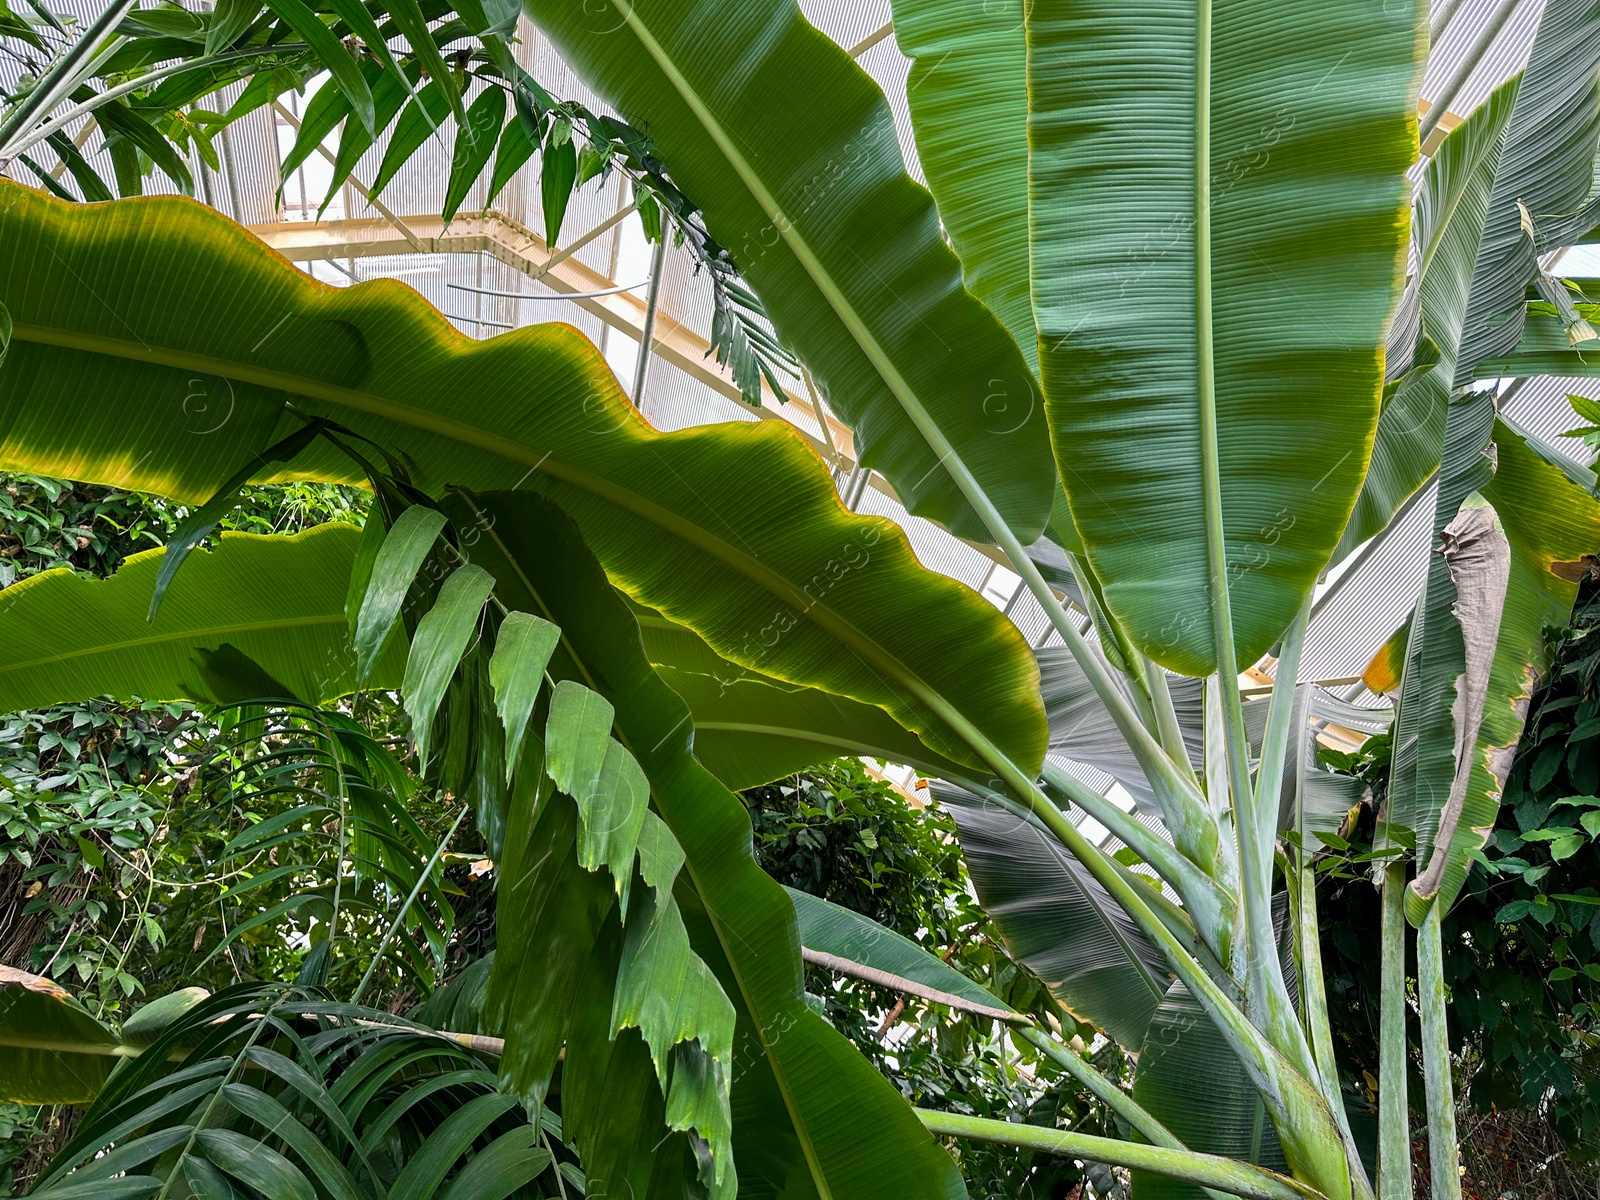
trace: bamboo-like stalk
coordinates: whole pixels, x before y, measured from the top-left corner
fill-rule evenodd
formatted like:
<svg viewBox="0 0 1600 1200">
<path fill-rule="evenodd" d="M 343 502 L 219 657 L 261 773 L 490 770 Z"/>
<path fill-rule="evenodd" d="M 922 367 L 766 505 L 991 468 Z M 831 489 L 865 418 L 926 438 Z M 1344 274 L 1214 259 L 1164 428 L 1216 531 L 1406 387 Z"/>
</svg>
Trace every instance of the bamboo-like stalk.
<svg viewBox="0 0 1600 1200">
<path fill-rule="evenodd" d="M 1460 1200 L 1460 1158 L 1456 1129 L 1443 974 L 1440 905 L 1436 903 L 1429 908 L 1417 933 L 1417 984 L 1421 1022 L 1421 1040 L 1429 1138 L 1431 1200 Z"/>
<path fill-rule="evenodd" d="M 33 89 L 0 124 L 0 144 L 6 143 L 52 108 L 76 88 L 83 68 L 93 62 L 99 47 L 125 15 L 137 4 L 138 0 L 113 0 L 70 48 L 48 68 Z M 0 171 L 10 164 L 8 159 L 0 159 Z"/>
<path fill-rule="evenodd" d="M 45 123 L 25 132 L 20 131 L 0 152 L 0 164 L 7 163 L 39 142 L 62 130 L 74 120 L 126 95 L 145 88 L 159 80 L 175 75 L 203 69 L 225 62 L 251 58 L 272 57 L 292 52 L 301 47 L 294 43 L 284 43 L 271 48 L 225 52 L 155 68 L 134 78 L 95 94 L 89 99 L 73 105 Z"/>
<path fill-rule="evenodd" d="M 1390 862 L 1385 869 L 1382 886 L 1379 1093 L 1378 1189 L 1380 1200 L 1412 1200 L 1413 1193 L 1407 1081 L 1405 930 L 1404 906 L 1405 868 L 1402 862 Z"/>
<path fill-rule="evenodd" d="M 351 1000 L 352 1005 L 358 1004 L 368 985 L 390 942 L 423 888 L 469 810 L 469 805 L 464 807 L 431 856 L 407 899 L 395 917 L 367 968 Z"/>
<path fill-rule="evenodd" d="M 1325 1200 L 1323 1194 L 1305 1184 L 1257 1166 L 1215 1156 L 1144 1145 L 1069 1131 L 921 1109 L 914 1110 L 924 1126 L 934 1133 L 1036 1150 L 1144 1171 L 1212 1188 L 1251 1200 Z"/>
</svg>

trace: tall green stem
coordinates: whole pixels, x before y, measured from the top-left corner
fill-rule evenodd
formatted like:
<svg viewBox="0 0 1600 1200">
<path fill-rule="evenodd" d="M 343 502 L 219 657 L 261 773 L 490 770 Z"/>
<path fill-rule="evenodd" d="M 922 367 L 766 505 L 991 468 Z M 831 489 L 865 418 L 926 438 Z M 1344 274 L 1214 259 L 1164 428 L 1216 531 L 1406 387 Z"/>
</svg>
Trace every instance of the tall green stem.
<svg viewBox="0 0 1600 1200">
<path fill-rule="evenodd" d="M 1176 1150 L 1187 1150 L 1182 1142 L 1125 1091 L 1076 1053 L 1036 1027 L 1030 1025 L 1017 1028 L 1017 1035 L 1030 1042 L 1125 1121 L 1137 1132 L 1154 1145 Z"/>
<path fill-rule="evenodd" d="M 295 51 L 297 43 L 278 44 L 270 49 L 233 51 L 177 63 L 154 69 L 96 94 L 92 98 L 76 104 L 57 115 L 54 119 L 29 131 L 19 133 L 0 150 L 0 164 L 7 163 L 39 142 L 46 139 L 73 121 L 123 96 L 148 87 L 157 81 L 170 76 L 208 68 L 221 63 L 242 59 L 276 56 Z"/>
<path fill-rule="evenodd" d="M 1378 1183 L 1380 1200 L 1412 1200 L 1413 1192 L 1407 1080 L 1407 1022 L 1404 903 L 1405 868 L 1402 862 L 1390 862 L 1383 875 L 1382 898 L 1380 1014 Z"/>
<path fill-rule="evenodd" d="M 1171 758 L 1192 774 L 1195 768 L 1180 726 L 1165 670 L 1141 654 L 1139 660 L 1157 720 L 1157 731 L 1161 744 Z"/>
<path fill-rule="evenodd" d="M 1236 910 L 1236 904 L 1212 876 L 1202 870 L 1172 845 L 1106 796 L 1096 792 L 1048 759 L 1041 768 L 1044 781 L 1064 794 L 1121 841 L 1133 849 L 1178 892 L 1196 928 L 1214 954 L 1224 960 L 1228 951 L 1227 932 Z"/>
<path fill-rule="evenodd" d="M 1323 1194 L 1299 1182 L 1257 1166 L 1215 1156 L 1030 1125 L 917 1109 L 915 1114 L 932 1133 L 1032 1149 L 1054 1154 L 1126 1167 L 1208 1187 L 1252 1200 L 1324 1200 Z"/>
<path fill-rule="evenodd" d="M 35 86 L 0 123 L 0 144 L 6 144 L 19 132 L 44 115 L 77 86 L 82 68 L 92 61 L 98 49 L 122 18 L 137 4 L 138 0 L 113 0 L 74 44 L 61 55 L 40 78 Z M 9 166 L 9 160 L 0 160 L 0 171 Z"/>
<path fill-rule="evenodd" d="M 1239 848 L 1242 915 L 1248 956 L 1249 990 L 1255 1014 L 1272 1041 L 1309 1079 L 1316 1075 L 1309 1048 L 1292 1007 L 1273 935 L 1270 888 L 1271 860 L 1261 844 L 1257 807 L 1267 799 L 1255 797 L 1250 776 L 1248 748 L 1237 681 L 1239 671 L 1233 635 L 1224 516 L 1222 508 L 1214 362 L 1211 233 L 1211 118 L 1212 0 L 1199 0 L 1197 15 L 1195 204 L 1194 223 L 1198 395 L 1203 503 L 1213 632 L 1226 733 L 1228 778 Z"/>
<path fill-rule="evenodd" d="M 1431 1175 L 1431 1200 L 1460 1200 L 1460 1159 L 1455 1120 L 1455 1108 L 1447 1026 L 1441 938 L 1441 907 L 1436 903 L 1430 906 L 1417 935 L 1417 975 Z"/>
<path fill-rule="evenodd" d="M 351 1004 L 359 1004 L 368 985 L 389 944 L 418 896 L 469 810 L 469 806 L 464 806 L 457 818 L 436 848 L 419 877 L 410 894 L 393 921 L 368 966 L 351 1000 Z"/>
</svg>

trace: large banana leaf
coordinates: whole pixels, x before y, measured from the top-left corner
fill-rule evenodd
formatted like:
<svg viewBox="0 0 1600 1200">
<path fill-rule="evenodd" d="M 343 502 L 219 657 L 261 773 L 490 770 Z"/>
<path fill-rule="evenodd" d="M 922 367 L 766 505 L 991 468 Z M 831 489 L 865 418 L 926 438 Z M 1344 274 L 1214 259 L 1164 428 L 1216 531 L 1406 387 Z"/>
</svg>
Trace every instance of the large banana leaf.
<svg viewBox="0 0 1600 1200">
<path fill-rule="evenodd" d="M 1207 504 L 1218 504 L 1234 634 L 1241 663 L 1263 653 L 1290 622 L 1339 540 L 1364 477 L 1379 411 L 1385 331 L 1399 294 L 1406 243 L 1406 169 L 1414 155 L 1419 26 L 1410 0 L 1289 0 L 1165 0 L 1151 7 L 1114 0 L 1039 0 L 1028 12 L 1033 292 L 1047 410 L 1072 514 L 1110 609 L 1142 651 L 1172 669 L 1199 676 L 1217 669 L 1208 556 Z"/>
<path fill-rule="evenodd" d="M 1475 373 L 1480 380 L 1547 375 L 1576 378 L 1600 376 L 1600 342 L 1593 339 L 1573 343 L 1562 316 L 1548 310 L 1548 306 L 1536 303 L 1526 307 L 1521 339 L 1510 352 L 1479 360 Z M 1578 311 L 1587 316 L 1595 315 L 1593 307 L 1585 304 Z"/>
<path fill-rule="evenodd" d="M 6 1068 L 0 1075 L 0 1099 L 14 1104 L 81 1104 L 93 1099 L 118 1061 L 117 1054 L 124 1049 L 115 1033 L 82 1008 L 68 992 L 49 979 L 0 964 L 0 1047 L 4 1047 Z"/>
<path fill-rule="evenodd" d="M 928 194 L 906 177 L 891 115 L 882 93 L 841 48 L 805 22 L 794 0 L 607 0 L 586 8 L 561 0 L 530 0 L 526 9 L 568 62 L 602 95 L 646 126 L 677 182 L 702 208 L 707 226 L 760 296 L 782 340 L 809 366 L 831 404 L 855 429 L 861 462 L 885 474 L 909 509 L 968 537 L 991 540 L 994 536 L 957 486 L 956 473 L 967 470 L 1023 544 L 1036 540 L 1048 515 L 1053 477 L 1043 418 L 1026 361 L 1000 322 L 962 287 L 959 265 L 940 237 L 938 217 Z"/>
<path fill-rule="evenodd" d="M 8 588 L 0 599 L 0 710 L 9 711 L 107 695 L 121 699 L 231 701 L 271 696 L 317 703 L 355 690 L 356 679 L 345 614 L 346 589 L 359 537 L 353 526 L 325 525 L 288 538 L 224 533 L 217 549 L 194 552 L 153 622 L 146 619 L 163 549 L 134 554 L 109 580 L 92 580 L 65 569 L 42 573 Z M 397 637 L 384 649 L 374 679 L 375 686 L 394 686 L 404 666 L 404 644 Z"/>
<path fill-rule="evenodd" d="M 1065 647 L 1047 647 L 1036 651 L 1041 676 L 1041 694 L 1049 721 L 1051 750 L 1107 773 L 1126 788 L 1142 811 L 1159 815 L 1161 811 L 1152 787 L 1104 705 L 1100 703 L 1081 667 Z M 1192 760 L 1201 761 L 1203 746 L 1203 705 L 1200 681 L 1176 677 L 1170 684 L 1179 725 Z"/>
<path fill-rule="evenodd" d="M 968 288 L 1002 320 L 1036 371 L 1039 356 L 1030 293 L 1027 205 L 1026 50 L 1023 0 L 991 0 L 980 7 L 958 0 L 894 0 L 894 34 L 901 51 L 913 60 L 905 87 L 919 158 L 942 222 L 960 259 Z"/>
<path fill-rule="evenodd" d="M 1340 548 L 1348 551 L 1384 529 L 1404 502 L 1438 470 L 1446 415 L 1457 371 L 1458 353 L 1474 269 L 1509 124 L 1513 121 L 1520 82 L 1515 79 L 1499 88 L 1469 119 L 1450 133 L 1430 160 L 1416 199 L 1414 230 L 1419 264 L 1413 285 L 1419 310 L 1416 345 L 1410 362 L 1390 365 L 1407 368 L 1385 397 L 1368 474 Z"/>
<path fill-rule="evenodd" d="M 1568 622 L 1585 556 L 1600 552 L 1600 503 L 1572 483 L 1535 448 L 1502 423 L 1495 424 L 1493 478 L 1481 484 L 1484 507 L 1463 510 L 1499 527 L 1480 536 L 1492 546 L 1496 532 L 1502 550 L 1499 602 L 1478 630 L 1473 627 L 1476 607 L 1458 566 L 1452 603 L 1466 645 L 1461 678 L 1442 678 L 1434 659 L 1408 662 L 1401 706 L 1402 738 L 1420 727 L 1424 740 L 1442 723 L 1451 735 L 1441 769 L 1431 779 L 1452 781 L 1447 795 L 1441 782 L 1430 790 L 1418 782 L 1410 793 L 1412 800 L 1432 800 L 1433 813 L 1412 810 L 1418 829 L 1419 872 L 1408 895 L 1408 915 L 1418 920 L 1429 903 L 1453 904 L 1475 854 L 1493 830 L 1504 783 L 1523 728 L 1527 706 L 1549 663 L 1544 631 Z M 1419 761 L 1437 760 L 1439 736 L 1416 751 Z M 1406 711 L 1411 696 L 1422 710 L 1414 717 Z M 1435 620 L 1435 607 L 1430 603 L 1423 620 Z M 1451 556 L 1458 564 L 1463 556 L 1458 547 Z"/>
<path fill-rule="evenodd" d="M 652 802 L 684 851 L 686 880 L 699 899 L 711 936 L 694 939 L 695 948 L 720 977 L 747 1033 L 754 1033 L 753 1051 L 739 1055 L 734 1084 L 734 1151 L 741 1181 L 757 1195 L 808 1179 L 816 1194 L 840 1200 L 898 1195 L 960 1197 L 966 1194 L 953 1164 L 925 1132 L 893 1088 L 804 1002 L 793 904 L 753 860 L 749 820 L 742 804 L 692 757 L 692 718 L 682 702 L 650 669 L 635 620 L 587 552 L 576 529 L 559 510 L 534 494 L 452 494 L 445 502 L 460 529 L 482 528 L 472 559 L 497 577 L 497 595 L 508 607 L 544 617 L 562 628 L 562 642 L 551 670 L 598 690 L 614 706 L 617 732 L 649 777 Z M 683 884 L 678 889 L 692 937 L 699 919 Z"/>
<path fill-rule="evenodd" d="M 915 767 L 926 775 L 959 776 L 964 769 L 930 751 L 880 709 L 815 689 L 804 689 L 751 677 L 726 680 L 657 664 L 658 674 L 687 703 L 695 723 L 694 755 L 730 789 L 740 790 L 769 782 L 818 763 L 848 755 L 862 755 Z"/>
<path fill-rule="evenodd" d="M 955 819 L 963 855 L 983 906 L 999 927 L 1013 956 L 1028 965 L 1050 988 L 1055 998 L 1078 1018 L 1099 1027 L 1124 1046 L 1139 1046 L 1171 983 L 1165 958 L 1095 880 L 1045 832 L 998 802 L 948 784 L 935 783 L 934 794 Z"/>
<path fill-rule="evenodd" d="M 700 633 L 721 655 L 765 674 L 881 706 L 938 752 L 965 759 L 962 740 L 933 710 L 956 710 L 1028 770 L 1042 759 L 1046 735 L 1032 659 L 1015 628 L 972 591 L 920 568 L 902 534 L 888 522 L 846 512 L 821 461 L 781 422 L 729 424 L 660 435 L 638 418 L 593 347 L 564 325 L 543 325 L 474 344 L 400 284 L 382 281 L 340 290 L 311 281 L 221 216 L 185 200 L 164 198 L 72 207 L 5 182 L 0 189 L 0 300 L 15 323 L 9 352 L 0 368 L 0 465 L 152 491 L 193 503 L 204 500 L 239 468 L 301 423 L 294 410 L 335 419 L 411 464 L 416 485 L 437 493 L 445 484 L 542 490 L 571 512 L 618 587 Z M 319 441 L 277 476 L 361 481 L 339 451 Z"/>
<path fill-rule="evenodd" d="M 1457 396 L 1450 406 L 1430 543 L 1430 561 L 1423 593 L 1411 618 L 1395 724 L 1395 746 L 1387 804 L 1387 821 L 1413 833 L 1418 863 L 1429 862 L 1442 813 L 1458 779 L 1458 763 L 1473 739 L 1470 729 L 1459 729 L 1456 717 L 1458 681 L 1465 692 L 1460 701 L 1461 724 L 1481 719 L 1488 670 L 1506 586 L 1504 535 L 1496 521 L 1479 522 L 1471 515 L 1478 493 L 1493 478 L 1493 465 L 1486 455 L 1494 431 L 1493 394 L 1485 391 Z M 1460 600 L 1472 607 L 1459 620 L 1454 610 Z M 1463 535 L 1468 556 L 1457 563 Z"/>
<path fill-rule="evenodd" d="M 807 893 L 785 887 L 795 906 L 802 943 L 808 948 L 880 970 L 994 1010 L 1010 1008 L 994 994 L 918 944 L 866 916 Z"/>
</svg>

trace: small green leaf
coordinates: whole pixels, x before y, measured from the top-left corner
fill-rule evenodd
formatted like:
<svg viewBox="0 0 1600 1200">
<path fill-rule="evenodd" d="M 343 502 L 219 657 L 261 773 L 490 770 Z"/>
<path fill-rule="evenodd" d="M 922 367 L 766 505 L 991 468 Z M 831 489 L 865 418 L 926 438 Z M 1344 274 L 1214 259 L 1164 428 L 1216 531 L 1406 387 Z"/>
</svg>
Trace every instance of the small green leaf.
<svg viewBox="0 0 1600 1200">
<path fill-rule="evenodd" d="M 80 853 L 85 861 L 96 870 L 103 869 L 105 861 L 104 853 L 100 846 L 91 839 L 79 836 L 76 840 Z"/>
<path fill-rule="evenodd" d="M 369 87 L 355 60 L 324 22 L 300 0 L 267 0 L 268 6 L 309 46 L 343 91 L 354 113 L 366 129 L 374 130 L 374 103 Z"/>
<path fill-rule="evenodd" d="M 520 115 L 508 123 L 501 135 L 486 203 L 491 204 L 508 183 L 516 172 L 532 155 L 537 146 L 535 138 L 529 129 L 529 121 Z"/>
<path fill-rule="evenodd" d="M 188 555 L 239 502 L 239 492 L 253 478 L 270 466 L 289 462 L 319 436 L 328 423 L 324 420 L 318 418 L 255 455 L 203 505 L 188 516 L 170 538 L 157 575 L 148 612 L 148 619 L 153 621 L 169 586 Z"/>
<path fill-rule="evenodd" d="M 545 220 L 546 245 L 552 250 L 556 248 L 566 212 L 576 180 L 577 168 L 576 149 L 571 138 L 570 127 L 563 122 L 555 122 L 546 140 L 541 175 L 541 196 Z"/>
<path fill-rule="evenodd" d="M 506 771 L 508 783 L 519 758 L 520 747 L 552 654 L 560 638 L 560 629 L 550 622 L 529 613 L 514 612 L 507 615 L 500 626 L 490 664 L 490 679 L 495 694 L 498 711 L 506 732 Z"/>
<path fill-rule="evenodd" d="M 406 710 L 412 719 L 412 732 L 421 760 L 426 762 L 429 730 L 443 694 L 479 621 L 483 606 L 494 589 L 494 579 L 487 571 L 469 564 L 455 571 L 444 583 L 433 607 L 419 622 L 408 659 L 402 688 Z"/>
<path fill-rule="evenodd" d="M 85 201 L 93 202 L 110 201 L 114 195 L 66 134 L 54 133 L 47 140 L 65 165 L 82 192 Z M 3 362 L 3 346 L 0 346 L 0 362 Z"/>
<path fill-rule="evenodd" d="M 552 1160 L 551 1152 L 538 1145 L 539 1129 L 533 1125 L 524 1125 L 503 1134 L 485 1148 L 475 1153 L 444 1190 L 439 1200 L 501 1200 L 528 1184 L 548 1167 Z"/>
<path fill-rule="evenodd" d="M 399 75 L 400 69 L 389 48 L 376 22 L 361 0 L 330 0 L 331 7 L 360 40 L 365 48 L 375 55 L 386 71 Z M 382 127 L 382 122 L 378 121 L 375 125 L 373 132 Z M 259 0 L 249 0 L 259 9 Z"/>
<path fill-rule="evenodd" d="M 614 714 L 613 706 L 598 694 L 571 680 L 562 680 L 557 685 L 552 696 L 546 727 L 546 771 L 559 790 L 575 798 L 592 794 L 597 784 L 608 750 Z"/>
<path fill-rule="evenodd" d="M 445 1176 L 478 1137 L 496 1120 L 516 1104 L 516 1100 L 509 1095 L 491 1094 L 477 1097 L 449 1114 L 414 1152 L 389 1191 L 389 1200 L 429 1200 L 437 1194 Z"/>
<path fill-rule="evenodd" d="M 420 504 L 403 512 L 385 538 L 372 567 L 371 580 L 361 604 L 356 624 L 355 640 L 358 678 L 366 679 L 379 659 L 383 645 L 398 618 L 407 593 L 445 523 L 444 514 Z"/>
<path fill-rule="evenodd" d="M 1563 861 L 1578 852 L 1586 843 L 1587 839 L 1581 835 L 1573 834 L 1553 841 L 1550 846 L 1550 851 L 1552 859 L 1557 862 Z"/>
<path fill-rule="evenodd" d="M 389 15 L 404 36 L 434 84 L 438 87 L 441 97 L 459 122 L 464 120 L 465 115 L 459 90 L 428 27 L 427 21 L 417 0 L 390 0 L 388 7 Z M 439 124 L 435 119 L 433 128 Z"/>
<path fill-rule="evenodd" d="M 376 197 L 393 177 L 418 150 L 443 121 L 450 106 L 445 92 L 436 81 L 422 88 L 404 109 L 395 125 L 388 147 L 370 189 L 371 195 Z"/>
<path fill-rule="evenodd" d="M 669 894 L 677 876 L 685 862 L 684 852 L 665 822 L 648 808 L 637 839 L 640 876 L 645 884 L 655 890 L 658 897 Z"/>
<path fill-rule="evenodd" d="M 578 862 L 587 870 L 594 871 L 603 864 L 611 871 L 625 913 L 639 833 L 647 810 L 650 791 L 649 782 L 632 754 L 615 739 L 610 739 L 596 786 L 585 795 L 573 794 L 581 816 L 577 844 Z"/>
<path fill-rule="evenodd" d="M 378 554 L 385 540 L 387 532 L 375 505 L 363 527 L 351 573 L 346 595 L 345 612 L 352 642 L 356 637 L 359 614 L 371 580 Z"/>
<path fill-rule="evenodd" d="M 479 95 L 467 111 L 465 122 L 458 127 L 443 211 L 443 218 L 447 223 L 453 218 L 472 186 L 484 169 L 493 151 L 505 117 L 506 92 L 498 87 L 489 87 Z"/>
<path fill-rule="evenodd" d="M 1580 816 L 1580 826 L 1593 838 L 1600 838 L 1600 811 L 1590 811 Z"/>
</svg>

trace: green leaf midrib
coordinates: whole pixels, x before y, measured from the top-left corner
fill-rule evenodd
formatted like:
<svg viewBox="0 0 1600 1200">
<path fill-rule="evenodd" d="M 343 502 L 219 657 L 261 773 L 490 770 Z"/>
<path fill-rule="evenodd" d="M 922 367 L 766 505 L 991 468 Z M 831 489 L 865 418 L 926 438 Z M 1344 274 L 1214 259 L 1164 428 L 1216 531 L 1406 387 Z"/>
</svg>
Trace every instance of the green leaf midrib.
<svg viewBox="0 0 1600 1200">
<path fill-rule="evenodd" d="M 371 393 L 292 373 L 188 351 L 73 330 L 17 323 L 12 334 L 14 340 L 208 374 L 287 393 L 303 395 L 447 437 L 544 472 L 611 502 L 693 545 L 762 587 L 839 639 L 874 666 L 886 672 L 937 713 L 945 706 L 935 689 L 899 659 L 821 601 L 817 601 L 783 577 L 703 527 L 642 496 L 554 456 L 496 435 L 484 429 Z"/>
<path fill-rule="evenodd" d="M 76 659 L 99 656 L 133 649 L 232 634 L 249 634 L 266 631 L 346 624 L 343 612 L 336 615 L 285 619 L 274 621 L 251 620 L 199 628 L 190 628 L 113 643 L 101 643 L 73 650 L 52 653 L 46 656 L 0 668 L 0 678 L 16 672 Z"/>
<path fill-rule="evenodd" d="M 631 0 L 612 0 L 613 5 L 731 166 L 787 244 L 837 316 L 880 375 L 954 483 L 989 525 L 999 517 L 958 453 L 924 407 L 917 394 L 818 259 L 809 242 L 805 240 L 709 108 L 638 15 Z"/>
</svg>

